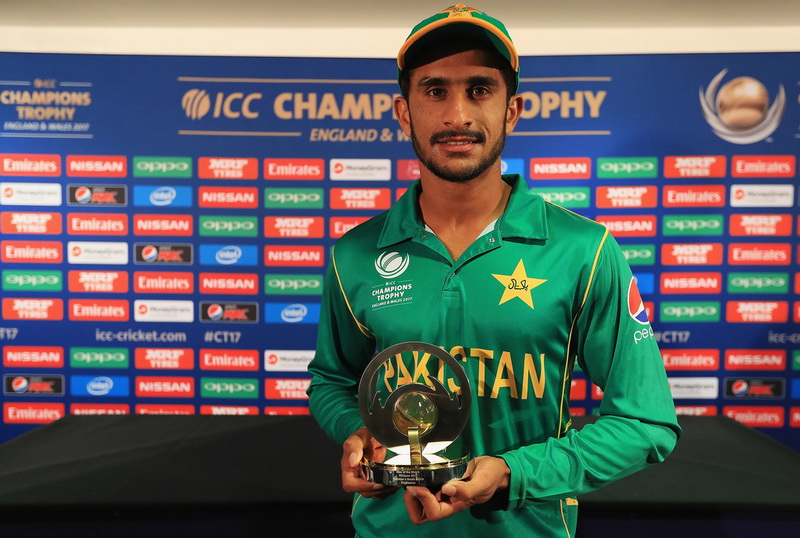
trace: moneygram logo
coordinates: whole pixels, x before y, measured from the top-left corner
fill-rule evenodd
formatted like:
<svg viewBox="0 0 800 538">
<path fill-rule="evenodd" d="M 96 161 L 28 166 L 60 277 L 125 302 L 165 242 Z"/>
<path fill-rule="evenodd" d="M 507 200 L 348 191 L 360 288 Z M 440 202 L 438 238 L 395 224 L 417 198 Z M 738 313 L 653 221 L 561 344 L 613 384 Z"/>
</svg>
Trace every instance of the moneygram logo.
<svg viewBox="0 0 800 538">
<path fill-rule="evenodd" d="M 391 280 L 397 278 L 405 272 L 409 266 L 410 262 L 410 258 L 408 254 L 401 255 L 399 252 L 393 251 L 389 252 L 385 252 L 379 255 L 374 262 L 374 266 L 379 275 L 385 279 Z"/>
<path fill-rule="evenodd" d="M 782 184 L 773 184 L 769 185 L 763 184 L 758 185 L 752 184 L 733 184 L 730 190 L 730 203 L 731 207 L 794 207 L 795 203 L 795 196 L 794 185 Z"/>
<path fill-rule="evenodd" d="M 784 112 L 786 100 L 784 86 L 780 85 L 774 101 L 771 105 L 769 95 L 766 88 L 760 81 L 748 76 L 737 77 L 722 85 L 723 80 L 729 69 L 722 69 L 712 80 L 706 89 L 700 89 L 699 98 L 704 117 L 716 135 L 726 141 L 736 144 L 752 144 L 763 140 L 770 136 L 779 126 Z"/>
<path fill-rule="evenodd" d="M 27 206 L 58 206 L 62 205 L 61 185 L 57 183 L 30 183 L 0 182 L 0 205 Z"/>
<path fill-rule="evenodd" d="M 662 302 L 661 307 L 660 318 L 661 322 L 719 322 L 721 315 L 719 302 Z"/>
<path fill-rule="evenodd" d="M 599 158 L 597 161 L 597 177 L 602 179 L 656 178 L 658 171 L 658 159 L 654 157 L 641 157 L 639 158 Z"/>
</svg>

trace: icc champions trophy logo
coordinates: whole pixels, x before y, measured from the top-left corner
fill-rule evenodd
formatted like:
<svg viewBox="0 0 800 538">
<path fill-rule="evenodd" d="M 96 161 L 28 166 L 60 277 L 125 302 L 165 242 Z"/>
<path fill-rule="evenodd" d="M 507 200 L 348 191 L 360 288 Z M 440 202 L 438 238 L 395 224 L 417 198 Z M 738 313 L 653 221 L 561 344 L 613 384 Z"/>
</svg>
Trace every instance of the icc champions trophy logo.
<svg viewBox="0 0 800 538">
<path fill-rule="evenodd" d="M 722 81 L 728 70 L 723 68 L 713 79 L 705 90 L 701 88 L 699 92 L 700 103 L 705 118 L 717 136 L 729 142 L 737 144 L 749 144 L 762 141 L 773 133 L 780 123 L 785 107 L 786 96 L 783 86 L 779 86 L 778 94 L 770 107 L 768 92 L 761 82 L 751 77 L 744 76 L 735 78 L 721 86 Z"/>
</svg>

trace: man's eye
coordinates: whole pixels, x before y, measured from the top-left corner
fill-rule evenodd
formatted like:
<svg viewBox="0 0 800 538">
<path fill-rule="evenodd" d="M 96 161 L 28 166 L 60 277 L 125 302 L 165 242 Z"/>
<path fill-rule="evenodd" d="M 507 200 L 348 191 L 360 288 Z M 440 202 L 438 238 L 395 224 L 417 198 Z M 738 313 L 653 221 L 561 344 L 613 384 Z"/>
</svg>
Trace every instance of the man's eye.
<svg viewBox="0 0 800 538">
<path fill-rule="evenodd" d="M 444 95 L 445 93 L 443 89 L 439 88 L 432 88 L 428 90 L 428 94 L 433 97 L 440 97 Z"/>
<path fill-rule="evenodd" d="M 470 89 L 470 93 L 474 96 L 484 96 L 489 94 L 490 92 L 488 88 L 484 87 L 474 87 Z"/>
</svg>

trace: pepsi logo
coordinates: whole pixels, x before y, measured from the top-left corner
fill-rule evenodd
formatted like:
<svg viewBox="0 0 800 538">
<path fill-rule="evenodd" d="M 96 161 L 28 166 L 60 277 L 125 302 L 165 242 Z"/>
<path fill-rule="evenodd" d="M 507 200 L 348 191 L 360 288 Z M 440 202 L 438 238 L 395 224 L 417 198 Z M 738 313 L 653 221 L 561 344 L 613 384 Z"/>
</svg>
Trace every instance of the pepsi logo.
<svg viewBox="0 0 800 538">
<path fill-rule="evenodd" d="M 159 252 L 157 247 L 152 245 L 147 245 L 142 249 L 141 253 L 142 259 L 146 262 L 153 262 L 157 260 Z"/>
<path fill-rule="evenodd" d="M 628 305 L 629 315 L 640 324 L 645 325 L 649 323 L 646 310 L 634 278 L 632 276 L 628 289 Z"/>
<path fill-rule="evenodd" d="M 81 186 L 76 189 L 75 194 L 75 199 L 77 203 L 84 204 L 91 202 L 92 198 L 92 192 L 90 188 L 85 186 Z"/>
<path fill-rule="evenodd" d="M 212 304 L 207 308 L 207 313 L 208 317 L 212 320 L 219 320 L 223 318 L 224 312 L 224 308 L 219 304 Z"/>
<path fill-rule="evenodd" d="M 26 392 L 29 386 L 29 382 L 27 378 L 23 377 L 15 377 L 11 382 L 11 386 L 14 391 L 18 393 L 22 393 Z"/>
</svg>

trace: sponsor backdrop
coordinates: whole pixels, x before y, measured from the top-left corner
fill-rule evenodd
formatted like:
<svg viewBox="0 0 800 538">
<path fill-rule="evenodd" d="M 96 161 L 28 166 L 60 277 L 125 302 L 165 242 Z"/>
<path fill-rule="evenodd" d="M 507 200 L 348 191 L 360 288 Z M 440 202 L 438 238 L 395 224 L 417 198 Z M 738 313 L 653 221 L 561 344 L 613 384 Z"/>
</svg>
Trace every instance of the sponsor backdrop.
<svg viewBox="0 0 800 538">
<path fill-rule="evenodd" d="M 1 442 L 67 414 L 306 414 L 307 365 L 313 354 L 323 274 L 336 237 L 386 208 L 418 177 L 418 162 L 392 115 L 396 71 L 392 60 L 73 55 L 0 53 L 0 217 L 2 278 L 0 336 L 3 370 Z M 679 412 L 696 415 L 728 415 L 800 450 L 800 289 L 798 236 L 797 149 L 800 142 L 799 54 L 644 55 L 523 58 L 521 91 L 526 107 L 504 154 L 504 169 L 521 175 L 547 199 L 607 225 L 620 242 L 635 272 L 652 327 L 629 337 L 659 341 Z M 575 414 L 593 413 L 602 395 L 578 373 L 571 392 Z M 631 305 L 631 315 L 641 314 L 638 298 Z"/>
</svg>

